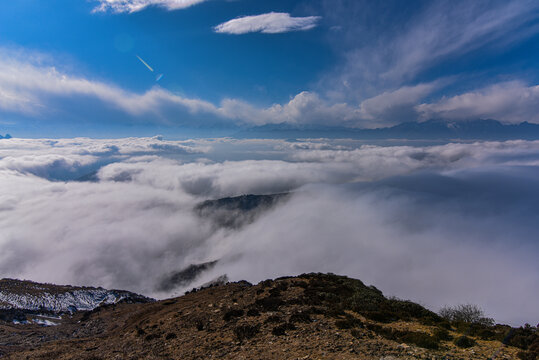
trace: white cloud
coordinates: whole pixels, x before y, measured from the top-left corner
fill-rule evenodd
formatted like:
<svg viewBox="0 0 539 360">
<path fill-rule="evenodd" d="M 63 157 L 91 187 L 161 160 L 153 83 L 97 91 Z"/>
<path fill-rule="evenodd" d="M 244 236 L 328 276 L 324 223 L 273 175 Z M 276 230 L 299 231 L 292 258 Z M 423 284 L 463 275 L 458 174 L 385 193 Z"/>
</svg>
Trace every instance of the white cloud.
<svg viewBox="0 0 539 360">
<path fill-rule="evenodd" d="M 435 90 L 440 87 L 440 81 L 436 82 L 424 83 L 412 86 L 404 86 L 392 91 L 387 91 L 361 102 L 359 112 L 362 119 L 369 120 L 371 127 L 379 127 L 383 125 L 393 125 L 399 122 L 415 120 L 417 116 L 414 107 L 417 103 Z"/>
<path fill-rule="evenodd" d="M 95 80 L 90 80 L 83 77 L 74 76 L 58 70 L 53 66 L 49 66 L 22 61 L 16 58 L 0 57 L 0 108 L 5 110 L 25 113 L 34 115 L 40 112 L 52 111 L 48 103 L 54 98 L 81 97 L 95 98 L 103 103 L 132 115 L 139 115 L 143 113 L 158 113 L 162 105 L 173 105 L 179 107 L 190 113 L 217 113 L 216 107 L 210 103 L 201 100 L 185 98 L 173 94 L 159 87 L 155 87 L 142 94 L 136 94 L 107 83 Z"/>
<path fill-rule="evenodd" d="M 205 100 L 181 96 L 157 86 L 141 94 L 130 92 L 112 84 L 75 75 L 59 70 L 53 66 L 48 66 L 39 61 L 25 61 L 21 55 L 9 56 L 3 55 L 0 59 L 0 110 L 26 114 L 36 117 L 62 110 L 62 101 L 71 103 L 88 99 L 98 100 L 104 109 L 108 108 L 123 112 L 130 116 L 135 117 L 150 114 L 158 121 L 171 123 L 170 114 L 171 109 L 179 119 L 195 115 L 200 119 L 213 119 L 251 124 L 279 123 L 283 122 L 298 123 L 332 123 L 336 124 L 358 120 L 356 109 L 344 103 L 330 105 L 313 92 L 301 92 L 285 104 L 275 104 L 266 108 L 259 108 L 238 99 L 225 99 L 217 105 Z"/>
<path fill-rule="evenodd" d="M 349 124 L 356 125 L 360 119 L 358 109 L 351 106 L 345 103 L 338 103 L 332 104 L 320 98 L 318 94 L 313 92 L 303 91 L 290 99 L 290 101 L 284 104 L 275 104 L 267 108 L 257 108 L 245 102 L 235 99 L 228 99 L 223 101 L 221 111 L 224 116 L 231 117 L 237 117 L 258 125 L 270 123 L 315 124 L 336 125 Z"/>
<path fill-rule="evenodd" d="M 185 8 L 205 1 L 207 0 L 95 0 L 101 3 L 93 11 L 100 12 L 111 11 L 117 13 L 129 12 L 130 13 L 140 11 L 149 6 L 159 6 L 171 10 L 176 10 Z"/>
<path fill-rule="evenodd" d="M 461 119 L 468 118 L 490 118 L 507 122 L 539 122 L 537 107 L 539 95 L 537 86 L 527 86 L 519 82 L 501 83 L 476 91 L 417 105 L 423 99 L 443 87 L 450 80 L 446 79 L 397 88 L 366 99 L 356 105 L 343 101 L 331 101 L 314 92 L 304 91 L 292 97 L 288 102 L 265 107 L 258 107 L 240 99 L 226 98 L 217 104 L 201 99 L 185 97 L 156 86 L 142 93 L 131 92 L 113 84 L 72 74 L 49 65 L 53 60 L 39 54 L 26 53 L 22 54 L 7 50 L 0 56 L 0 111 L 18 113 L 35 118 L 49 118 L 64 111 L 76 118 L 77 101 L 83 104 L 88 101 L 97 101 L 96 110 L 122 113 L 134 122 L 140 119 L 169 124 L 184 124 L 197 123 L 198 127 L 201 121 L 216 122 L 228 122 L 257 125 L 276 123 L 336 125 L 368 128 L 392 125 L 404 121 L 433 118 Z"/>
<path fill-rule="evenodd" d="M 539 86 L 527 86 L 520 82 L 508 82 L 497 84 L 478 90 L 451 97 L 445 97 L 433 103 L 426 103 L 416 106 L 416 109 L 423 118 L 469 119 L 494 119 L 509 123 L 518 123 L 526 121 L 534 123 L 539 123 Z"/>
<path fill-rule="evenodd" d="M 216 32 L 220 33 L 237 34 L 235 35 L 254 32 L 258 32 L 270 34 L 309 30 L 317 26 L 317 24 L 321 17 L 317 16 L 299 17 L 291 17 L 289 13 L 282 13 L 270 12 L 272 13 L 250 16 L 246 16 L 234 19 L 218 25 L 214 28 Z"/>
<path fill-rule="evenodd" d="M 140 160 L 145 159 L 153 159 L 157 156 L 163 156 L 171 152 L 176 155 L 193 155 L 205 153 L 210 148 L 206 146 L 177 141 L 167 141 L 156 138 L 132 138 L 103 140 L 82 138 L 51 140 L 43 139 L 30 141 L 25 139 L 15 138 L 0 142 L 0 150 L 4 154 L 0 160 L 0 170 L 13 171 L 23 174 L 31 174 L 51 180 L 62 180 L 75 179 L 97 170 L 102 166 L 118 161 L 126 161 L 133 158 Z"/>
<path fill-rule="evenodd" d="M 225 272 L 234 280 L 245 278 L 255 282 L 269 277 L 313 271 L 330 271 L 357 277 L 391 294 L 420 301 L 434 309 L 446 303 L 476 302 L 501 321 L 517 323 L 536 321 L 537 276 L 535 232 L 537 214 L 539 142 L 519 141 L 474 143 L 424 147 L 406 146 L 388 147 L 360 145 L 363 143 L 321 140 L 304 142 L 217 139 L 189 141 L 165 141 L 158 138 L 93 140 L 80 138 L 55 140 L 37 139 L 0 140 L 0 187 L 4 190 L 0 195 L 0 271 L 3 275 L 42 281 L 123 288 L 161 297 L 172 294 L 154 293 L 156 285 L 167 275 L 193 263 L 221 259 L 215 268 L 197 280 L 197 284 Z M 250 193 L 268 193 L 298 189 L 291 200 L 259 218 L 255 223 L 239 230 L 216 230 L 192 212 L 193 206 L 206 199 Z M 84 170 L 95 170 L 98 165 L 96 182 L 70 182 Z M 249 154 L 253 159 L 211 161 L 226 154 Z M 506 311 L 517 306 L 520 314 Z M 56 181 L 62 171 L 66 181 Z"/>
</svg>

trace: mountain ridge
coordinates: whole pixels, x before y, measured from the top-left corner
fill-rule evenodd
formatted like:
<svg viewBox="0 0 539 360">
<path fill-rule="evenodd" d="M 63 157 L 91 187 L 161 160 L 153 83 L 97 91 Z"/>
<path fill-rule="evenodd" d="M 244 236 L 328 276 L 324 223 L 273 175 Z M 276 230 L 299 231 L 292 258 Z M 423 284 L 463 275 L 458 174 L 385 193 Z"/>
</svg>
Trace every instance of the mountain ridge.
<svg viewBox="0 0 539 360">
<path fill-rule="evenodd" d="M 470 140 L 509 140 L 513 139 L 534 140 L 539 139 L 539 124 L 524 122 L 517 124 L 505 124 L 493 119 L 453 121 L 432 119 L 422 122 L 404 122 L 394 126 L 371 129 L 332 126 L 298 125 L 285 123 L 277 124 L 268 124 L 249 128 L 238 131 L 233 137 L 240 138 L 344 138 L 364 140 L 403 139 L 418 140 L 451 140 L 455 139 Z"/>
<path fill-rule="evenodd" d="M 332 274 L 311 273 L 262 281 L 255 285 L 242 281 L 212 286 L 190 292 L 180 297 L 149 303 L 123 303 L 104 305 L 90 311 L 76 313 L 57 326 L 45 327 L 34 324 L 3 324 L 0 320 L 0 355 L 8 359 L 191 359 L 212 358 L 235 359 L 243 358 L 284 359 L 363 359 L 367 360 L 430 359 L 535 359 L 539 350 L 539 339 L 535 327 L 514 328 L 504 325 L 486 325 L 470 323 L 451 322 L 413 302 L 383 296 L 381 291 L 358 280 Z"/>
</svg>

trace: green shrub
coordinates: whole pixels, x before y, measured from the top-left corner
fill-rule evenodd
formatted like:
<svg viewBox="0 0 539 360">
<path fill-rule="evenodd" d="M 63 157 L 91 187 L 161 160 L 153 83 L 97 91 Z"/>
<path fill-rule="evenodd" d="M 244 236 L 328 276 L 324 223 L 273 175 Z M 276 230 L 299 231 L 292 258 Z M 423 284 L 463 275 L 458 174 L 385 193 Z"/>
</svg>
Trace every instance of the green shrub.
<svg viewBox="0 0 539 360">
<path fill-rule="evenodd" d="M 268 279 L 269 280 L 267 280 L 262 281 L 258 284 L 263 288 L 271 287 L 273 283 L 273 281 Z"/>
<path fill-rule="evenodd" d="M 255 300 L 255 304 L 262 312 L 277 311 L 280 306 L 284 305 L 284 301 L 279 297 L 270 296 L 263 298 Z"/>
<path fill-rule="evenodd" d="M 279 323 L 283 320 L 282 319 L 280 316 L 276 315 L 271 315 L 273 316 L 269 316 L 265 321 L 265 323 Z"/>
<path fill-rule="evenodd" d="M 439 349 L 439 339 L 426 333 L 421 332 L 407 331 L 402 331 L 396 330 L 391 328 L 373 324 L 368 324 L 367 327 L 368 329 L 389 340 L 407 343 L 408 344 L 413 344 L 423 348 L 432 349 Z"/>
<path fill-rule="evenodd" d="M 447 329 L 443 328 L 435 328 L 433 336 L 440 341 L 448 341 L 453 340 L 453 338 L 449 333 Z"/>
<path fill-rule="evenodd" d="M 399 336 L 399 340 L 404 342 L 408 344 L 413 344 L 423 348 L 430 349 L 439 349 L 439 340 L 433 337 L 428 334 L 421 332 L 409 332 L 403 334 Z"/>
<path fill-rule="evenodd" d="M 353 323 L 352 323 L 347 320 L 337 320 L 335 323 L 336 327 L 339 329 L 350 329 L 354 327 Z"/>
<path fill-rule="evenodd" d="M 248 310 L 246 314 L 248 315 L 246 316 L 251 316 L 253 317 L 260 316 L 260 313 L 256 308 L 252 308 Z"/>
<path fill-rule="evenodd" d="M 539 355 L 539 337 L 537 334 L 537 328 L 527 325 L 523 327 L 510 329 L 503 341 L 504 344 L 517 347 L 527 351 L 530 348 L 533 352 L 537 352 Z"/>
<path fill-rule="evenodd" d="M 146 341 L 149 341 L 160 338 L 161 336 L 161 335 L 157 333 L 154 333 L 147 335 L 145 338 Z"/>
<path fill-rule="evenodd" d="M 388 323 L 393 322 L 399 320 L 398 316 L 392 312 L 388 311 L 370 311 L 368 312 L 364 312 L 363 315 L 369 319 L 377 322 Z"/>
<path fill-rule="evenodd" d="M 476 344 L 475 340 L 466 336 L 462 336 L 455 339 L 454 344 L 462 348 L 467 348 L 475 346 Z"/>
<path fill-rule="evenodd" d="M 351 330 L 351 335 L 356 338 L 359 339 L 363 338 L 363 336 L 360 330 L 354 328 L 354 329 Z"/>
<path fill-rule="evenodd" d="M 136 326 L 137 334 L 137 336 L 142 336 L 146 334 L 147 333 L 143 330 L 145 329 L 139 328 L 141 327 Z"/>
<path fill-rule="evenodd" d="M 336 327 L 340 329 L 350 329 L 358 327 L 363 327 L 363 325 L 362 321 L 354 317 L 347 314 L 346 319 L 338 320 L 335 323 Z"/>
<path fill-rule="evenodd" d="M 526 351 L 521 351 L 517 353 L 517 357 L 522 360 L 536 360 L 537 358 L 537 354 Z"/>
<path fill-rule="evenodd" d="M 204 330 L 206 326 L 205 325 L 203 321 L 201 320 L 197 320 L 195 323 L 195 327 L 196 327 L 198 331 L 200 331 Z"/>
<path fill-rule="evenodd" d="M 234 318 L 240 317 L 244 315 L 244 311 L 241 309 L 232 309 L 228 311 L 227 311 L 224 316 L 223 319 L 228 322 Z"/>
<path fill-rule="evenodd" d="M 245 340 L 253 338 L 259 331 L 260 327 L 260 325 L 256 324 L 258 325 L 245 325 L 239 326 L 234 329 L 234 333 L 239 341 L 241 342 Z"/>
<path fill-rule="evenodd" d="M 292 314 L 289 319 L 289 322 L 294 323 L 309 323 L 313 321 L 307 312 L 297 312 L 293 314 Z"/>
<path fill-rule="evenodd" d="M 374 324 L 367 324 L 366 327 L 370 330 L 383 337 L 390 340 L 395 340 L 396 342 L 398 335 L 398 331 L 396 331 L 388 327 L 386 327 Z"/>
<path fill-rule="evenodd" d="M 326 310 L 325 312 L 324 308 L 313 306 L 309 308 L 308 311 L 311 314 L 315 314 L 322 315 L 326 313 Z"/>
<path fill-rule="evenodd" d="M 278 336 L 282 336 L 286 335 L 286 331 L 289 330 L 296 330 L 296 326 L 294 324 L 290 323 L 286 323 L 282 324 L 273 328 L 272 330 L 272 334 Z"/>
<path fill-rule="evenodd" d="M 276 336 L 282 336 L 286 335 L 286 331 L 284 327 L 280 326 L 279 326 L 272 328 L 272 334 Z"/>
<path fill-rule="evenodd" d="M 273 288 L 269 290 L 269 292 L 270 296 L 275 297 L 281 296 L 281 292 L 280 288 L 279 288 L 275 287 L 277 288 Z"/>
<path fill-rule="evenodd" d="M 325 306 L 329 309 L 326 315 L 336 317 L 342 316 L 346 310 L 350 310 L 360 314 L 372 320 L 386 323 L 402 319 L 407 320 L 414 319 L 418 319 L 425 323 L 433 324 L 443 321 L 439 316 L 417 304 L 410 301 L 395 299 L 386 299 L 383 295 L 381 291 L 372 286 L 366 286 L 361 281 L 340 276 L 328 274 L 307 274 L 301 276 L 309 279 L 308 285 L 304 291 L 302 301 L 304 305 L 319 306 Z"/>
<path fill-rule="evenodd" d="M 487 328 L 484 328 L 477 331 L 477 335 L 480 339 L 485 340 L 495 340 L 497 339 L 497 335 L 495 331 L 492 330 Z"/>
</svg>

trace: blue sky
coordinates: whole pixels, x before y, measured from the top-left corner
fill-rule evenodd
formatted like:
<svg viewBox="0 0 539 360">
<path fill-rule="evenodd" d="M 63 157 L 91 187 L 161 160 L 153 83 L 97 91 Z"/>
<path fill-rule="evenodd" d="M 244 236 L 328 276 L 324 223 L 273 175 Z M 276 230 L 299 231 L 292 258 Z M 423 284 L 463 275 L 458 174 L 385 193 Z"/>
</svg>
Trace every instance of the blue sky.
<svg viewBox="0 0 539 360">
<path fill-rule="evenodd" d="M 191 135 L 220 135 L 235 127 L 280 123 L 337 125 L 369 128 L 395 125 L 404 121 L 422 121 L 432 118 L 454 120 L 477 119 L 496 119 L 506 123 L 539 122 L 538 58 L 539 54 L 539 4 L 535 1 L 417 1 L 299 0 L 280 1 L 232 0 L 20 0 L 2 3 L 0 14 L 0 133 L 9 132 L 16 136 L 93 136 L 98 137 L 164 134 L 172 136 Z M 137 54 L 153 68 L 153 73 L 136 58 Z"/>
</svg>

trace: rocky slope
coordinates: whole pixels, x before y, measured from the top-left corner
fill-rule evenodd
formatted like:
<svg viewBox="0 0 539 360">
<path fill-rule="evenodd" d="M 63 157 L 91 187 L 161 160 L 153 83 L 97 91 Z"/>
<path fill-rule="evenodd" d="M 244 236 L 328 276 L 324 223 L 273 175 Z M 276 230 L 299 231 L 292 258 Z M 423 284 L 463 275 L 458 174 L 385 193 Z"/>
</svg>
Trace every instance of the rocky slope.
<svg viewBox="0 0 539 360">
<path fill-rule="evenodd" d="M 374 287 L 365 286 L 361 281 L 333 275 L 307 274 L 303 276 L 264 281 L 254 286 L 246 282 L 231 283 L 195 291 L 178 298 L 143 304 L 131 304 L 123 303 L 101 306 L 92 311 L 75 313 L 56 327 L 43 327 L 35 324 L 17 325 L 10 323 L 0 324 L 0 350 L 7 359 L 205 359 L 213 358 L 234 359 L 512 359 L 535 359 L 539 344 L 535 328 L 512 329 L 503 325 L 489 326 L 448 322 L 426 309 L 412 302 L 386 298 Z"/>
<path fill-rule="evenodd" d="M 101 306 L 120 303 L 146 303 L 154 300 L 127 291 L 117 290 L 108 290 L 101 288 L 65 286 L 39 283 L 12 279 L 0 279 L 0 323 L 16 325 L 57 326 L 70 321 L 70 316 L 77 312 L 93 310 Z"/>
<path fill-rule="evenodd" d="M 37 283 L 35 282 L 12 279 L 0 279 L 0 309 L 4 310 L 8 309 L 12 309 L 36 311 L 45 311 L 51 313 L 61 313 L 92 310 L 101 305 L 113 304 L 120 301 L 135 302 L 147 302 L 151 300 L 143 296 L 131 292 L 119 290 L 108 290 L 101 288 L 67 286 Z"/>
</svg>

